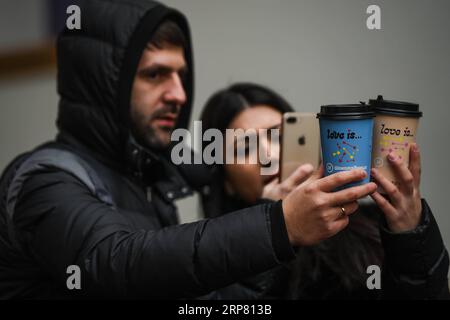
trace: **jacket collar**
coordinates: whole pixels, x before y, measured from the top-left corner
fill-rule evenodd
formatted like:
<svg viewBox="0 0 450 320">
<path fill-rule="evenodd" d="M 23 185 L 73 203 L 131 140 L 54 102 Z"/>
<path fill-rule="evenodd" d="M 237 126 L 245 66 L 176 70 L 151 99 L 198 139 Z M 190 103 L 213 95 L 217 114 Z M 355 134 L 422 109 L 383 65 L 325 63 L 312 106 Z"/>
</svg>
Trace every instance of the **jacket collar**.
<svg viewBox="0 0 450 320">
<path fill-rule="evenodd" d="M 136 141 L 132 135 L 129 135 L 126 146 L 126 161 L 128 170 L 134 178 L 139 180 L 146 185 L 151 185 L 167 202 L 171 202 L 177 199 L 185 197 L 192 194 L 192 190 L 188 185 L 175 166 L 168 161 L 165 151 L 160 151 L 156 152 L 144 147 Z"/>
</svg>

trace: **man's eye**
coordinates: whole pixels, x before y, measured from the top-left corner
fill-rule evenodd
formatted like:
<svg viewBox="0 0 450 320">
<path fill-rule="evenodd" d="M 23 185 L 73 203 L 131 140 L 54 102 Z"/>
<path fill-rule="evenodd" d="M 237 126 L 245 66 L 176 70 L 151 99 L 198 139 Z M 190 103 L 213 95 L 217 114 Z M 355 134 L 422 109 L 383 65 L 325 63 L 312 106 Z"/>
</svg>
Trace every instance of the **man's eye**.
<svg viewBox="0 0 450 320">
<path fill-rule="evenodd" d="M 145 75 L 146 77 L 147 78 L 151 80 L 155 80 L 159 78 L 160 77 L 160 73 L 156 71 L 152 71 L 154 72 L 149 72 Z"/>
<path fill-rule="evenodd" d="M 142 76 L 146 79 L 152 81 L 158 81 L 165 77 L 169 75 L 169 72 L 164 70 L 157 69 L 153 70 L 149 69 L 151 70 L 145 70 L 142 72 Z"/>
</svg>

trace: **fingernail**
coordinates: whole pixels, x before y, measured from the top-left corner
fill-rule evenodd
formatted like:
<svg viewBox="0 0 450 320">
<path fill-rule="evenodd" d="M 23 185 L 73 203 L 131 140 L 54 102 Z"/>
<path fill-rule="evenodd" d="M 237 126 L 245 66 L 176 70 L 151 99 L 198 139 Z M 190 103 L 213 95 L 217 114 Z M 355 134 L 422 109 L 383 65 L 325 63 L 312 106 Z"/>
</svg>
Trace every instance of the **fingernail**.
<svg viewBox="0 0 450 320">
<path fill-rule="evenodd" d="M 418 145 L 414 145 L 413 150 L 414 152 L 418 153 L 420 151 Z"/>
<path fill-rule="evenodd" d="M 395 161 L 395 156 L 394 155 L 390 153 L 389 155 L 388 153 L 388 159 L 391 161 Z"/>
<path fill-rule="evenodd" d="M 366 171 L 362 170 L 361 173 L 361 175 L 363 178 L 367 176 L 367 175 Z"/>
<path fill-rule="evenodd" d="M 376 175 L 376 170 L 372 168 L 371 171 L 371 175 L 374 176 Z"/>
</svg>

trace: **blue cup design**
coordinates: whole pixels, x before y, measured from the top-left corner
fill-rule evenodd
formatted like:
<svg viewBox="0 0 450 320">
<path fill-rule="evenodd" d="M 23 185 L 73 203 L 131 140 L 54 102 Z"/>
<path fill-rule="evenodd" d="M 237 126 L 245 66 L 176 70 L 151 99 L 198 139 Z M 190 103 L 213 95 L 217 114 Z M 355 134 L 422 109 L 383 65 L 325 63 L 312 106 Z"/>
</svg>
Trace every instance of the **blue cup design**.
<svg viewBox="0 0 450 320">
<path fill-rule="evenodd" d="M 342 113 L 343 106 L 338 106 L 340 113 L 333 113 L 333 115 L 324 114 L 323 109 L 319 116 L 322 151 L 322 159 L 325 171 L 325 177 L 335 173 L 355 169 L 362 169 L 366 171 L 367 175 L 363 180 L 345 185 L 337 189 L 343 189 L 358 185 L 364 184 L 370 182 L 371 156 L 372 150 L 373 116 L 371 112 L 367 112 L 356 116 L 355 112 L 348 114 Z M 355 105 L 359 107 L 364 106 Z"/>
</svg>

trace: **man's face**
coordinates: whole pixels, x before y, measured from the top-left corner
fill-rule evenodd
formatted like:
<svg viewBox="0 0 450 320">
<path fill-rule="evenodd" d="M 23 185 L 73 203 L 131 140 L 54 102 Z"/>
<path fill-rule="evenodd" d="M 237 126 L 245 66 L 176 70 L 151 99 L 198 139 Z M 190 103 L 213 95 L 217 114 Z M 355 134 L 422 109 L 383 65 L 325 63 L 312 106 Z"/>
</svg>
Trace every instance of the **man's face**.
<svg viewBox="0 0 450 320">
<path fill-rule="evenodd" d="M 167 147 L 170 142 L 170 137 L 176 123 L 181 107 L 186 101 L 186 94 L 183 87 L 182 80 L 187 72 L 187 68 L 182 48 L 170 45 L 166 45 L 161 49 L 151 46 L 146 48 L 141 57 L 134 80 L 131 96 L 131 116 L 133 131 L 137 139 L 149 147 L 157 147 L 155 148 Z"/>
</svg>

